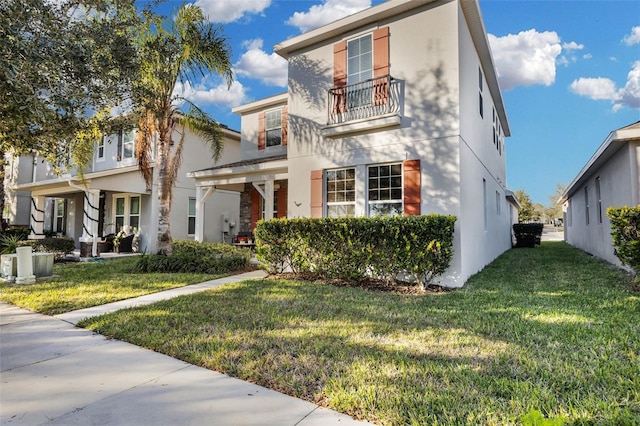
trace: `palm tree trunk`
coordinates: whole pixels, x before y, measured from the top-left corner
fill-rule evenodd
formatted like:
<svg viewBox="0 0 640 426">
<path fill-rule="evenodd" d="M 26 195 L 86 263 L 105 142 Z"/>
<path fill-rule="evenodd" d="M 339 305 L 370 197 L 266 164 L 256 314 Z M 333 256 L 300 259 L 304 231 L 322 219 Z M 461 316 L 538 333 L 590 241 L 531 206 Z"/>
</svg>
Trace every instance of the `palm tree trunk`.
<svg viewBox="0 0 640 426">
<path fill-rule="evenodd" d="M 4 189 L 5 177 L 5 150 L 0 148 L 0 235 L 3 231 L 3 214 L 5 203 L 5 193 Z"/>
<path fill-rule="evenodd" d="M 169 167 L 171 151 L 171 127 L 169 123 L 169 119 L 165 118 L 159 127 L 158 154 L 157 162 L 158 172 L 158 189 L 159 211 L 157 235 L 157 254 L 169 256 L 172 254 L 172 241 L 170 228 L 171 196 L 173 182 L 170 181 Z"/>
</svg>

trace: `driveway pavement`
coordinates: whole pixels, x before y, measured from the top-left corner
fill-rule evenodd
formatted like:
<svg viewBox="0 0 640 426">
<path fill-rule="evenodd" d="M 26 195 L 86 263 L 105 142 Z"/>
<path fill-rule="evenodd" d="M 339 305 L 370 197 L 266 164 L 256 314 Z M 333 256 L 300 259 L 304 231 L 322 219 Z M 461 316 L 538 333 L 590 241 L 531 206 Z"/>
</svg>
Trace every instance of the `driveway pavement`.
<svg viewBox="0 0 640 426">
<path fill-rule="evenodd" d="M 173 358 L 120 341 L 107 339 L 101 335 L 73 326 L 82 318 L 106 312 L 218 286 L 227 282 L 260 276 L 261 271 L 222 279 L 116 303 L 51 317 L 38 314 L 0 302 L 0 423 L 10 425 L 274 425 L 318 426 L 323 425 L 363 425 L 350 417 L 299 399 L 177 360 Z"/>
</svg>

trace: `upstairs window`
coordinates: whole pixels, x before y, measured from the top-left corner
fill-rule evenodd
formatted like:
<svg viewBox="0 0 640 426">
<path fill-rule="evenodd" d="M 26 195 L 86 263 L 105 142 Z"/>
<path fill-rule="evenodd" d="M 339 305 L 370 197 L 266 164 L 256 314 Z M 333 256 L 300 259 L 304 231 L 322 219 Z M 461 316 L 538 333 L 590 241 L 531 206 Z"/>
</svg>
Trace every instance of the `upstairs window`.
<svg viewBox="0 0 640 426">
<path fill-rule="evenodd" d="M 483 77 L 482 71 L 479 67 L 479 113 L 482 118 L 483 118 Z"/>
<path fill-rule="evenodd" d="M 603 223 L 603 216 L 602 205 L 601 194 L 600 181 L 600 177 L 598 176 L 595 181 L 596 187 L 596 195 L 598 219 L 598 223 Z"/>
<path fill-rule="evenodd" d="M 134 133 L 133 129 L 128 129 L 120 132 L 118 139 L 117 154 L 117 161 L 121 161 L 131 159 L 133 158 L 134 148 Z"/>
<path fill-rule="evenodd" d="M 266 147 L 281 146 L 287 146 L 288 109 L 286 105 L 280 108 L 264 112 L 260 112 L 258 116 L 258 149 L 263 151 Z"/>
<path fill-rule="evenodd" d="M 347 84 L 355 83 L 373 78 L 373 59 L 372 38 L 370 34 L 350 41 L 347 44 Z"/>
<path fill-rule="evenodd" d="M 96 161 L 104 161 L 105 155 L 105 138 L 104 136 L 98 141 L 97 145 L 96 154 Z"/>
<path fill-rule="evenodd" d="M 266 147 L 274 146 L 282 145 L 282 112 L 281 108 L 276 110 L 268 111 L 265 114 L 265 129 Z"/>
</svg>

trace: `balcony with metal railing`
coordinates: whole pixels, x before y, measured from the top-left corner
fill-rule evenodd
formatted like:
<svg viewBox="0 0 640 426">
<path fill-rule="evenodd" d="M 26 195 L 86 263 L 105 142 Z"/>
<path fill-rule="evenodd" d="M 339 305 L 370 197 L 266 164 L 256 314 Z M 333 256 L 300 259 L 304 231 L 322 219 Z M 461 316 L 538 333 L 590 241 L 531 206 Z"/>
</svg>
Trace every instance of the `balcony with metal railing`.
<svg viewBox="0 0 640 426">
<path fill-rule="evenodd" d="M 369 120 L 392 115 L 400 115 L 400 83 L 388 75 L 330 89 L 328 93 L 328 127 L 363 120 Z"/>
</svg>

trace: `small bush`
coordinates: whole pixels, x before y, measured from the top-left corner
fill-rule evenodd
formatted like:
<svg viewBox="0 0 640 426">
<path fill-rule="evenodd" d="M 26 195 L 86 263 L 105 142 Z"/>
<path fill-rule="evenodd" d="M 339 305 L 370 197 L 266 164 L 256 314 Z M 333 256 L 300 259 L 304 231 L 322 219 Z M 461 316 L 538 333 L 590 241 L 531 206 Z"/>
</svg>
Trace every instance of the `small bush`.
<svg viewBox="0 0 640 426">
<path fill-rule="evenodd" d="M 611 222 L 612 237 L 615 254 L 622 263 L 629 266 L 637 274 L 640 270 L 640 206 L 634 207 L 626 207 L 612 208 L 608 208 L 606 213 Z"/>
<path fill-rule="evenodd" d="M 72 252 L 75 247 L 75 243 L 73 239 L 65 237 L 46 237 L 43 239 L 37 239 L 20 241 L 17 246 L 25 246 L 30 245 L 32 248 L 32 252 L 53 253 L 55 260 L 60 260 L 67 254 Z"/>
<path fill-rule="evenodd" d="M 516 240 L 516 247 L 527 247 L 532 248 L 540 244 L 544 224 L 540 223 L 518 223 L 513 225 L 513 229 L 515 234 Z"/>
<path fill-rule="evenodd" d="M 455 217 L 442 215 L 404 216 L 366 218 L 282 219 L 259 222 L 255 232 L 258 255 L 271 272 L 282 272 L 289 268 L 296 273 L 312 273 L 328 278 L 359 280 L 371 277 L 394 281 L 401 274 L 407 275 L 409 279 L 428 285 L 433 278 L 445 272 L 452 260 Z"/>
<path fill-rule="evenodd" d="M 134 272 L 140 272 L 193 273 L 219 274 L 243 269 L 248 266 L 250 258 L 250 250 L 239 248 L 226 244 L 206 242 L 198 242 L 190 240 L 175 240 L 173 244 L 173 254 L 169 256 L 144 254 L 138 258 L 133 268 Z"/>
</svg>

